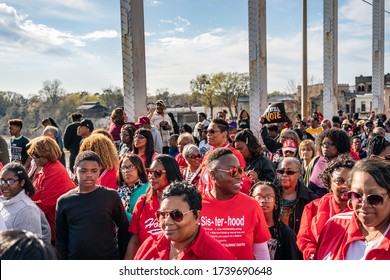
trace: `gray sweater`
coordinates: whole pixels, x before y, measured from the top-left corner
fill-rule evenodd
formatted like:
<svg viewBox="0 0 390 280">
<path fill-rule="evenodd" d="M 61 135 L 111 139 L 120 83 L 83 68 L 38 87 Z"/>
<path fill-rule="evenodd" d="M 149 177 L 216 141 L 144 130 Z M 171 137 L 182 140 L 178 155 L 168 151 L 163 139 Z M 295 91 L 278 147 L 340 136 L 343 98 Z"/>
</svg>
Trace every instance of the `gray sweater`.
<svg viewBox="0 0 390 280">
<path fill-rule="evenodd" d="M 36 234 L 40 237 L 42 237 L 42 233 L 41 216 L 39 208 L 36 205 L 27 195 L 23 189 L 15 196 L 8 200 L 6 200 L 3 195 L 0 198 L 1 202 L 1 206 L 0 213 L 4 220 L 6 225 L 7 229 L 16 229 L 29 231 Z"/>
</svg>

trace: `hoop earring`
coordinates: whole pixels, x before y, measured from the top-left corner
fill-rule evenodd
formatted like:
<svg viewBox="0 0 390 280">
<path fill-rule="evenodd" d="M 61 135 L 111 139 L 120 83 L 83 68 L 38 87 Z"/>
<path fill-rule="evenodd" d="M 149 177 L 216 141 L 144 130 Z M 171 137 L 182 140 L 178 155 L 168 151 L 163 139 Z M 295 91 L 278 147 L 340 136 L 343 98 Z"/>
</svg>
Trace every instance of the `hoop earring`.
<svg viewBox="0 0 390 280">
<path fill-rule="evenodd" d="M 347 206 L 349 210 L 353 210 L 353 208 L 351 204 L 352 204 L 352 200 L 350 198 L 347 203 Z"/>
</svg>

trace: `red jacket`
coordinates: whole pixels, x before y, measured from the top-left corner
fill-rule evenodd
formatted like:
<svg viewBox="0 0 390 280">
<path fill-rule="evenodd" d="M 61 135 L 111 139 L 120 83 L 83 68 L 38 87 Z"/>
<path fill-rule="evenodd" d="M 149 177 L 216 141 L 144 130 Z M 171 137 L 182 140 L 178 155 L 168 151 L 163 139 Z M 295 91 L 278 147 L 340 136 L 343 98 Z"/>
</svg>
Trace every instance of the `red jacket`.
<svg viewBox="0 0 390 280">
<path fill-rule="evenodd" d="M 34 181 L 34 186 L 36 190 L 35 195 L 31 198 L 42 211 L 43 211 L 50 226 L 52 236 L 52 240 L 55 240 L 55 215 L 57 199 L 63 194 L 76 187 L 75 186 L 70 177 L 65 167 L 58 160 L 54 163 L 49 161 L 39 172 L 35 174 Z"/>
<path fill-rule="evenodd" d="M 193 243 L 186 249 L 177 256 L 177 260 L 234 260 L 236 259 L 226 248 L 213 238 L 206 233 L 202 227 L 200 227 L 198 235 Z M 145 241 L 138 250 L 134 260 L 168 260 L 170 251 L 170 242 L 162 233 L 156 237 L 152 236 L 145 240 Z"/>
<path fill-rule="evenodd" d="M 342 213 L 332 217 L 324 227 L 320 235 L 318 242 L 317 251 L 314 259 L 321 260 L 325 259 L 338 260 L 342 260 L 346 259 L 347 252 L 350 244 L 355 241 L 363 241 L 364 238 L 360 229 L 359 228 L 357 219 L 354 212 L 349 212 L 345 213 Z M 365 259 L 368 260 L 390 260 L 390 232 L 389 230 L 377 248 L 371 250 L 367 255 Z"/>
<path fill-rule="evenodd" d="M 303 254 L 305 260 L 312 259 L 314 256 L 316 249 L 318 238 L 324 226 L 329 219 L 333 216 L 342 212 L 339 206 L 335 200 L 333 194 L 329 193 L 320 198 L 315 200 L 311 202 L 305 206 L 304 211 L 302 215 L 300 227 L 297 237 L 297 245 L 300 250 Z M 348 208 L 344 212 L 350 211 Z"/>
</svg>

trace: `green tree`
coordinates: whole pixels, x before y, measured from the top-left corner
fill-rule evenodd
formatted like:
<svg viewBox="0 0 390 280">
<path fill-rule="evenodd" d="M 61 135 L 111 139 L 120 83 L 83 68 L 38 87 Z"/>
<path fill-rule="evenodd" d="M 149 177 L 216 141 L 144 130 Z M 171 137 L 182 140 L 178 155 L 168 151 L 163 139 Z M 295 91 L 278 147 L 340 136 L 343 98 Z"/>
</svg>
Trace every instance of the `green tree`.
<svg viewBox="0 0 390 280">
<path fill-rule="evenodd" d="M 242 74 L 238 73 L 221 73 L 214 74 L 211 78 L 211 84 L 217 97 L 219 105 L 223 106 L 228 108 L 230 115 L 236 118 L 238 113 L 238 98 L 242 96 L 249 96 L 249 77 L 247 73 Z"/>
<path fill-rule="evenodd" d="M 210 108 L 211 114 L 212 117 L 213 115 L 213 109 L 215 106 L 216 99 L 213 87 L 211 85 L 210 75 L 204 74 L 200 74 L 202 75 L 198 75 L 195 79 L 191 80 L 190 84 L 191 92 L 192 90 L 192 95 L 196 99 L 200 97 L 204 106 Z"/>
</svg>

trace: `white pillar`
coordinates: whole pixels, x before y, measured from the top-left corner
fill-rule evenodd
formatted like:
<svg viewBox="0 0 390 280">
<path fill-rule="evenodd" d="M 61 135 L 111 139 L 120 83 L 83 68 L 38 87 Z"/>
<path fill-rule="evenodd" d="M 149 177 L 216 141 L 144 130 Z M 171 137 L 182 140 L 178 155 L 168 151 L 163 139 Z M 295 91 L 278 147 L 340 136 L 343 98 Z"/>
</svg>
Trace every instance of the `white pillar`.
<svg viewBox="0 0 390 280">
<path fill-rule="evenodd" d="M 137 120 L 135 119 L 141 115 L 146 115 L 146 77 L 145 54 L 144 23 L 144 19 L 143 0 L 120 0 L 121 8 L 122 53 L 124 96 L 124 107 L 129 121 Z"/>
<path fill-rule="evenodd" d="M 384 106 L 384 17 L 385 9 L 384 0 L 373 0 L 372 19 L 373 17 L 372 30 L 372 99 L 372 109 L 377 113 L 383 113 L 385 109 Z"/>
<path fill-rule="evenodd" d="M 337 110 L 337 98 L 338 92 L 337 88 L 338 84 L 338 53 L 337 49 L 338 21 L 338 0 L 324 0 L 323 15 L 324 13 L 323 24 L 324 48 L 324 73 L 323 96 L 323 111 L 324 118 L 331 119 Z"/>
<path fill-rule="evenodd" d="M 248 17 L 249 25 L 248 23 L 249 45 L 249 59 L 250 67 L 249 71 L 250 85 L 250 97 L 249 101 L 250 115 L 250 126 L 255 135 L 260 131 L 260 126 L 259 119 L 261 115 L 267 107 L 267 64 L 266 41 L 266 0 L 248 0 Z"/>
</svg>

